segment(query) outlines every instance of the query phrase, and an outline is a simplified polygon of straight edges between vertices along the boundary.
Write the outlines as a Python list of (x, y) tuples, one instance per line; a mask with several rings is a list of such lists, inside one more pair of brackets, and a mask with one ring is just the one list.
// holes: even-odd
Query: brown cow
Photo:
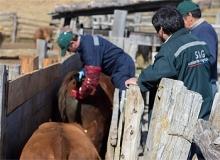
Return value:
[(51, 159), (65, 160), (63, 159), (72, 160), (99, 160), (100, 158), (96, 149), (90, 140), (84, 132), (84, 131), (78, 124), (74, 123), (68, 123), (48, 122), (41, 125), (34, 133), (28, 141), (22, 151), (20, 158), (22, 160), (35, 159), (37, 160), (44, 159), (53, 160)]
[(35, 31), (34, 36), (35, 43), (36, 43), (37, 39), (41, 39), (46, 41), (48, 46), (48, 49), (52, 49), (52, 43), (53, 33), (53, 29), (50, 27), (41, 27), (39, 28)]
[[(59, 91), (59, 110), (61, 114), (63, 121), (68, 122), (77, 122), (81, 124), (83, 128), (87, 130), (88, 135), (93, 142), (101, 156), (104, 158), (109, 130), (111, 118), (112, 110), (112, 104), (114, 88), (110, 80), (110, 78), (102, 74), (100, 78), (99, 85), (94, 95), (91, 95), (80, 101), (69, 96), (70, 90), (77, 87), (77, 82), (74, 77), (77, 75), (77, 72), (71, 71), (73, 72), (68, 73), (66, 77), (64, 78), (63, 82)], [(92, 122), (96, 122), (97, 126), (96, 130), (88, 129)]]

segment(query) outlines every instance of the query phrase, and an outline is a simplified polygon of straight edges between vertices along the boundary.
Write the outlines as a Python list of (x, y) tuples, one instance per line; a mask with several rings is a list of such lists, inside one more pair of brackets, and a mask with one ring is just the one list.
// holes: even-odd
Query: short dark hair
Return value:
[(78, 35), (78, 34), (73, 33), (73, 37), (72, 41), (77, 41), (79, 36)]
[(194, 11), (188, 12), (186, 16), (189, 15), (190, 12), (192, 14), (192, 17), (197, 18), (201, 18), (201, 10), (199, 9), (195, 10), (192, 10)]
[(164, 32), (169, 35), (170, 35), (174, 33), (179, 30), (179, 29), (184, 28), (184, 22), (182, 16), (174, 7), (167, 6), (159, 9), (154, 15), (152, 19), (152, 23), (156, 31), (157, 31), (158, 33), (162, 26)]

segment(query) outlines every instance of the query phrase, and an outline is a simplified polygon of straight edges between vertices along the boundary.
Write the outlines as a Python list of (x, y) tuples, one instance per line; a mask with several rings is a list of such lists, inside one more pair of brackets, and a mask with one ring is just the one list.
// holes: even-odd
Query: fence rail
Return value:
[[(18, 14), (14, 13), (0, 13), (0, 32), (2, 32), (6, 38), (7, 39), (8, 39), (12, 42), (14, 42), (19, 39), (33, 39), (35, 31), (40, 27), (49, 26), (50, 24), (50, 22), (48, 21), (28, 18), (26, 17), (21, 17), (16, 15)], [(55, 25), (53, 29), (56, 30), (56, 26)]]

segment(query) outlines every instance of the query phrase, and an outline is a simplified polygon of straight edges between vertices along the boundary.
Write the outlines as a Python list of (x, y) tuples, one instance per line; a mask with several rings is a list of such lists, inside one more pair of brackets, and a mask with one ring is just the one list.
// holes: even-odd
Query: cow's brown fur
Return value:
[(34, 36), (35, 41), (38, 39), (42, 39), (48, 41), (46, 42), (51, 42), (52, 41), (53, 33), (53, 29), (50, 27), (41, 27), (39, 28), (35, 31)]
[[(63, 121), (68, 122), (73, 122), (77, 121), (77, 122), (81, 123), (82, 127), (88, 131), (88, 135), (97, 149), (101, 155), (106, 151), (103, 148), (106, 144), (109, 130), (112, 111), (112, 103), (114, 88), (110, 80), (110, 78), (104, 75), (101, 75), (98, 87), (94, 95), (89, 96), (83, 100), (79, 101), (69, 96), (70, 90), (76, 87), (76, 80), (74, 79), (75, 71), (71, 72), (65, 77), (63, 82), (59, 91), (59, 108)], [(92, 130), (88, 127), (92, 124), (90, 123), (96, 123), (97, 125), (96, 130)]]
[(34, 133), (24, 147), (22, 153), (20, 157), (21, 160), (34, 159), (38, 160), (39, 159), (50, 159), (50, 160), (54, 159), (81, 160), (96, 160), (100, 159), (96, 149), (89, 138), (87, 136), (79, 125), (75, 123), (68, 123), (49, 122), (42, 124)]

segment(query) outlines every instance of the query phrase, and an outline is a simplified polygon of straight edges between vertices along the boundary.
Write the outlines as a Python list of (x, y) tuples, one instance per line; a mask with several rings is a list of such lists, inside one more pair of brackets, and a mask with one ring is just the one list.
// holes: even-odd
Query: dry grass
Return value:
[(87, 2), (91, 0), (0, 0), (0, 12), (15, 12), (19, 15), (18, 16), (29, 18), (33, 18), (36, 19), (49, 21), (51, 20), (51, 16), (47, 14), (53, 11), (56, 5), (67, 4), (71, 4), (75, 2)]

